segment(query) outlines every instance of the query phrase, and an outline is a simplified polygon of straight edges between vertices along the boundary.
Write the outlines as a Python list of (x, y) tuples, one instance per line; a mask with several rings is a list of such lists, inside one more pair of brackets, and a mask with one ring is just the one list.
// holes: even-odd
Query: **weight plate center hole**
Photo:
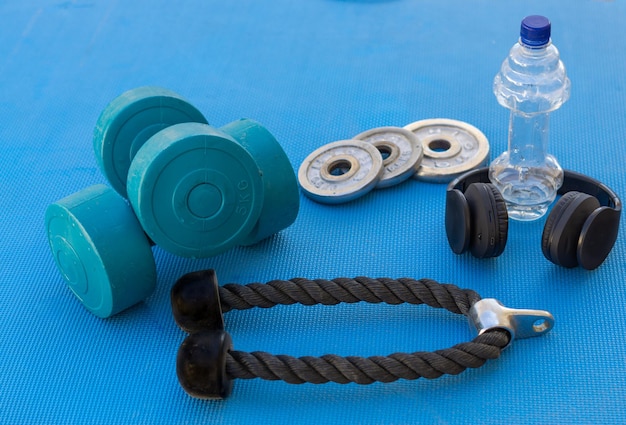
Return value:
[(442, 137), (439, 135), (423, 142), (424, 148), (424, 155), (430, 158), (437, 159), (450, 159), (455, 157), (462, 152), (461, 144), (453, 138), (451, 139)]
[(435, 152), (442, 153), (447, 151), (451, 148), (451, 144), (448, 140), (442, 139), (436, 139), (432, 141), (431, 141), (428, 146), (431, 150)]
[(395, 162), (399, 156), (400, 152), (397, 146), (391, 143), (385, 141), (375, 143), (375, 145), (382, 157), (383, 161), (383, 166), (387, 166), (390, 164)]
[(342, 176), (348, 173), (351, 169), (351, 163), (346, 160), (339, 160), (335, 161), (329, 165), (328, 170), (329, 174), (336, 177)]
[(343, 155), (334, 158), (325, 164), (321, 171), (322, 177), (328, 181), (344, 181), (349, 179), (356, 174), (360, 167), (356, 159), (347, 155)]

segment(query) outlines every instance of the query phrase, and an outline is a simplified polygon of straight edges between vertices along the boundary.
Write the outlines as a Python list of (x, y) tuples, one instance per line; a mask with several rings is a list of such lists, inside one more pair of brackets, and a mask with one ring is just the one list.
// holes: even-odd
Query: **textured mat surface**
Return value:
[[(626, 415), (626, 313), (626, 237), (623, 226), (609, 259), (596, 271), (558, 268), (544, 259), (539, 245), (544, 221), (511, 224), (507, 248), (500, 258), (486, 261), (450, 253), (443, 226), (445, 186), (412, 180), (341, 206), (319, 205), (302, 196), (299, 217), (291, 227), (264, 242), (205, 260), (180, 259), (154, 247), (159, 279), (156, 291), (145, 302), (104, 321), (86, 312), (64, 285), (48, 249), (42, 218), (47, 205), (84, 187), (104, 181), (90, 146), (94, 124), (107, 103), (125, 90), (143, 85), (160, 85), (187, 97), (216, 127), (245, 116), (263, 123), (281, 142), (295, 169), (317, 147), (383, 125), (401, 126), (420, 119), (443, 117), (469, 122), (486, 133), (495, 156), (506, 149), (508, 112), (498, 105), (491, 91), (492, 79), (517, 36), (520, 20), (527, 14), (544, 14), (553, 21), (553, 35), (572, 82), (572, 98), (552, 116), (550, 150), (565, 167), (593, 176), (625, 196), (626, 188), (624, 135), (626, 131), (626, 4), (621, 1), (415, 1), (411, 0), (203, 1), (25, 1), (0, 3), (0, 196), (4, 213), (0, 222), (0, 423), (8, 423), (312, 423), (624, 423)], [(484, 297), (495, 297), (510, 307), (546, 309), (554, 314), (557, 326), (545, 337), (516, 341), (501, 357), (481, 368), (448, 378), (368, 385), (295, 385), (257, 380), (237, 380), (231, 398), (222, 402), (197, 401), (184, 394), (175, 375), (175, 353), (184, 336), (171, 319), (168, 290), (179, 275), (203, 268), (216, 268), (220, 282), (248, 283), (296, 277), (321, 278), (352, 276), (429, 278), (476, 290)], [(380, 355), (443, 348), (474, 338), (464, 318), (426, 307), (371, 305), (343, 305), (328, 307), (293, 306), (228, 313), (225, 323), (237, 349), (295, 355)]]

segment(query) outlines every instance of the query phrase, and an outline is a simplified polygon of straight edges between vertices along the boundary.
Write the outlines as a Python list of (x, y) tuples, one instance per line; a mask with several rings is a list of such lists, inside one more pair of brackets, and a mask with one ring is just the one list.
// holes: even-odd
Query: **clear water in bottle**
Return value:
[(555, 157), (547, 152), (549, 141), (549, 123), (550, 113), (558, 108), (569, 98), (570, 83), (557, 49), (551, 42), (551, 24), (547, 18), (540, 16), (529, 16), (522, 21), (519, 42), (512, 47), (494, 80), (493, 90), (499, 103), (510, 110), (508, 138), (508, 149), (490, 164), (490, 181), (498, 188), (506, 202), (509, 218), (520, 220), (534, 220), (543, 216), (554, 199), (563, 180), (563, 171)]

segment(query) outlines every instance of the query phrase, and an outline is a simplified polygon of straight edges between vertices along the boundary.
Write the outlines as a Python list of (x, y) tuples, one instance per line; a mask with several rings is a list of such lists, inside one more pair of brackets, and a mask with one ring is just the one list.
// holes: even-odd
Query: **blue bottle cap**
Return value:
[(524, 18), (521, 24), (520, 33), (521, 43), (530, 47), (541, 47), (549, 43), (551, 34), (551, 24), (548, 18), (538, 15), (531, 15)]

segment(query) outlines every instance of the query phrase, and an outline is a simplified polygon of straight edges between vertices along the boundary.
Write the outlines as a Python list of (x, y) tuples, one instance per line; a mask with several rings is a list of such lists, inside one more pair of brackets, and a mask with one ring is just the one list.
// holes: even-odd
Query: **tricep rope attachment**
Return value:
[[(329, 382), (367, 384), (375, 382), (392, 382), (400, 379), (437, 378), (445, 374), (456, 375), (468, 368), (478, 368), (488, 360), (499, 358), (501, 351), (515, 339), (545, 334), (554, 326), (554, 319), (550, 313), (539, 310), (521, 310), (506, 308), (495, 299), (482, 299), (476, 292), (449, 284), (442, 284), (430, 279), (346, 278), (309, 280), (300, 278), (242, 285), (229, 284), (219, 287), (214, 270), (204, 270), (183, 275), (173, 287), (171, 293), (172, 310), (176, 323), (190, 335), (183, 341), (177, 356), (177, 374), (181, 385), (190, 396), (206, 399), (224, 399), (231, 393), (233, 378), (279, 380), (294, 384), (309, 383), (320, 384)], [(223, 312), (294, 304), (311, 305), (334, 305), (342, 303), (424, 304), (466, 316), (479, 334), (471, 341), (458, 344), (452, 347), (431, 352), (397, 353), (386, 356), (373, 356), (369, 357), (326, 355), (320, 357), (275, 355), (264, 352), (244, 352), (233, 350), (231, 337), (224, 329)]]

